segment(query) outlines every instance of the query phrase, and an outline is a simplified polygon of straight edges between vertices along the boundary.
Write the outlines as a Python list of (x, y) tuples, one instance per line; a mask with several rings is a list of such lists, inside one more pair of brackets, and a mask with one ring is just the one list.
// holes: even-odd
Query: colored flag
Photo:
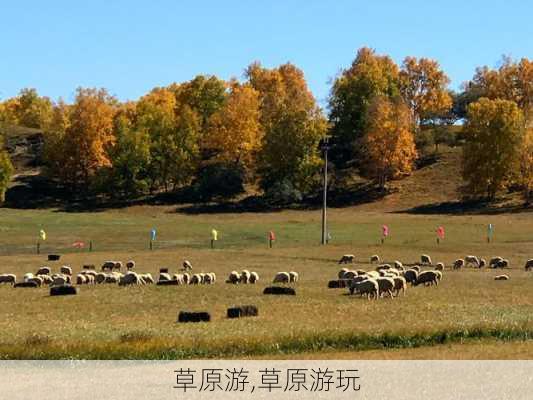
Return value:
[(383, 225), (382, 228), (382, 233), (383, 237), (388, 237), (389, 233), (389, 227), (387, 225)]
[(217, 241), (218, 239), (218, 233), (216, 229), (212, 229), (211, 233), (212, 239), (213, 241)]
[(150, 235), (151, 241), (155, 241), (156, 239), (156, 229), (154, 228), (150, 231)]
[(41, 240), (45, 241), (46, 239), (46, 233), (42, 228), (39, 233), (39, 236)]
[(269, 239), (270, 241), (274, 241), (276, 240), (275, 235), (276, 234), (272, 231), (270, 231), (269, 234)]
[(488, 233), (489, 237), (492, 236), (493, 230), (494, 228), (492, 224), (490, 222), (488, 225)]
[(85, 244), (83, 241), (75, 241), (72, 245), (73, 247), (78, 248), (84, 248)]
[(444, 239), (445, 235), (445, 231), (443, 226), (439, 226), (437, 229), (437, 235), (440, 239)]

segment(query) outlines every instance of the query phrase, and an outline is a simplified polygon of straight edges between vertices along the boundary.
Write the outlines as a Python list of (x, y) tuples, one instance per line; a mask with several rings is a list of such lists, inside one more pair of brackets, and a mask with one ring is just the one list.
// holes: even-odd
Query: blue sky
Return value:
[(65, 1), (4, 1), (0, 6), (0, 100), (16, 95), (22, 87), (35, 87), (42, 94), (71, 101), (76, 87), (104, 87), (121, 99), (136, 99), (153, 87), (190, 79), (197, 74), (214, 74), (222, 78), (241, 77), (245, 67), (255, 59), (270, 67), (289, 61), (303, 69), (311, 89), (321, 104), (325, 104), (331, 80), (340, 69), (349, 65), (359, 47), (368, 46), (390, 55), (399, 63), (406, 55), (423, 56), (437, 59), (450, 77), (453, 89), (472, 76), (477, 65), (495, 66), (504, 54), (517, 58), (533, 56), (533, 2), (527, 1), (407, 1), (289, 1), (156, 1), (94, 0), (85, 2)]

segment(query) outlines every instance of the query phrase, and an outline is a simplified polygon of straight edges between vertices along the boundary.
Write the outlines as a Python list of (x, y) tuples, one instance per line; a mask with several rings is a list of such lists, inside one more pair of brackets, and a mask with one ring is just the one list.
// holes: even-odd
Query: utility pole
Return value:
[(322, 216), (322, 231), (321, 244), (323, 245), (327, 244), (328, 239), (327, 236), (327, 184), (328, 162), (329, 138), (325, 137), (322, 143), (322, 150), (324, 153), (324, 166), (323, 189), (323, 193)]

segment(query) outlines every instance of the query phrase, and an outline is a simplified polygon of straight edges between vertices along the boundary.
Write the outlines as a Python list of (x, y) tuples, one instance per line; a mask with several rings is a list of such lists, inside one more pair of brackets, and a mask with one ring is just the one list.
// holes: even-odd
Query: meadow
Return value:
[[(189, 215), (177, 211), (174, 207), (140, 206), (100, 212), (69, 213), (50, 210), (22, 210), (0, 209), (0, 273), (16, 273), (19, 278), (26, 272), (35, 272), (39, 266), (48, 265), (57, 270), (62, 264), (70, 264), (76, 272), (87, 262), (100, 266), (104, 260), (136, 260), (138, 272), (151, 272), (156, 278), (160, 267), (168, 267), (176, 273), (184, 259), (191, 260), (195, 272), (216, 272), (218, 280), (213, 286), (160, 286), (122, 287), (106, 285), (83, 286), (77, 296), (49, 297), (49, 289), (16, 289), (0, 285), (0, 358), (90, 358), (106, 359), (147, 358), (152, 359), (261, 357), (304, 358), (432, 358), (434, 348), (442, 352), (442, 358), (480, 358), (532, 357), (533, 317), (533, 274), (523, 271), (525, 260), (533, 257), (533, 213), (460, 216), (373, 212), (351, 208), (329, 210), (331, 241), (327, 246), (320, 246), (320, 211), (293, 211)], [(368, 261), (371, 254), (378, 254), (386, 261), (416, 262), (422, 253), (430, 254), (435, 262), (444, 262), (448, 266), (439, 287), (409, 287), (405, 297), (372, 301), (346, 295), (347, 289), (327, 289), (327, 281), (335, 278), (339, 269), (337, 261), (344, 252), (356, 254), (356, 268), (373, 269)], [(502, 271), (469, 269), (453, 272), (449, 267), (454, 260), (471, 253), (485, 258), (500, 255), (510, 260), (509, 281), (494, 281), (494, 276)], [(261, 294), (277, 271), (296, 270), (300, 275), (296, 296), (266, 296)], [(223, 282), (230, 271), (245, 269), (258, 271), (261, 280), (255, 285), (229, 285)], [(195, 324), (177, 324), (179, 310), (203, 310), (211, 312), (212, 322)], [(228, 320), (225, 313), (228, 306), (253, 304), (259, 307), (259, 317)], [(93, 242), (93, 251), (72, 248), (72, 243), (78, 240)], [(41, 245), (41, 254), (35, 254), (39, 229), (46, 229), (47, 239)], [(219, 239), (214, 250), (209, 247), (211, 228), (219, 230)], [(379, 243), (382, 224), (389, 225), (390, 235), (384, 244)], [(149, 231), (155, 227), (158, 233), (153, 252), (149, 250)], [(437, 245), (435, 231), (438, 226), (445, 226), (446, 238)], [(46, 253), (62, 253), (60, 262), (46, 262)], [(493, 242), (486, 242), (487, 223), (495, 226)], [(277, 239), (272, 249), (268, 248), (267, 233), (274, 230)], [(509, 351), (500, 350), (503, 342)]]

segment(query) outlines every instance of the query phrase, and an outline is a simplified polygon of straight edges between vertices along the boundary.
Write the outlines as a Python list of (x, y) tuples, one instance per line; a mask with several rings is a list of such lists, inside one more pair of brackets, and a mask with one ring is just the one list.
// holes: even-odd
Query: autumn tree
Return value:
[(514, 177), (519, 168), (519, 163), (522, 147), (524, 143), (524, 121), (523, 114), (515, 102), (506, 100), (482, 98), (476, 102), (469, 105), (467, 111), (467, 118), (464, 131), (467, 142), (463, 149), (463, 176), (468, 183), (467, 188), (469, 194), (476, 196), (485, 196), (490, 200), (494, 199), (498, 191), (505, 187)]
[(51, 122), (52, 110), (52, 103), (49, 98), (39, 96), (36, 90), (32, 89), (22, 89), (17, 97), (7, 100), (0, 108), (0, 120), (5, 123), (33, 128), (42, 128)]
[(210, 118), (206, 136), (203, 141), (204, 147), (214, 153), (213, 161), (243, 166), (245, 170), (251, 173), (256, 165), (256, 158), (261, 146), (263, 131), (260, 120), (260, 109), (259, 92), (248, 84), (240, 84), (236, 81), (231, 83), (230, 91), (221, 109), (215, 112)]
[(396, 97), (399, 93), (399, 68), (390, 57), (376, 54), (374, 50), (365, 47), (360, 49), (350, 67), (343, 70), (333, 83), (329, 100), (329, 118), (331, 125), (331, 132), (335, 148), (332, 155), (341, 164), (361, 155), (358, 150), (360, 141), (367, 127), (368, 106), (374, 97), (379, 96)]
[(246, 75), (251, 86), (259, 92), (261, 119), (264, 134), (261, 149), (259, 153), (259, 173), (261, 187), (270, 194), (281, 186), (291, 186), (297, 192), (305, 192), (311, 189), (316, 182), (319, 169), (322, 163), (318, 151), (318, 144), (321, 138), (326, 134), (327, 123), (308, 88), (302, 71), (291, 64), (285, 64), (273, 69), (265, 69), (258, 63), (254, 63), (247, 68)]
[[(75, 101), (68, 111), (68, 122), (60, 144), (61, 158), (58, 164), (59, 171), (56, 171), (63, 182), (87, 190), (90, 180), (99, 168), (111, 165), (107, 150), (110, 145), (114, 143), (113, 122), (116, 100), (108, 94), (105, 89), (90, 89), (78, 88)], [(56, 118), (62, 119), (61, 115)]]
[(384, 187), (387, 180), (409, 174), (412, 170), (417, 156), (412, 130), (411, 114), (410, 110), (400, 98), (389, 99), (385, 96), (377, 96), (371, 102), (367, 112), (367, 118), (368, 122), (362, 142), (365, 156), (365, 162), (362, 170), (368, 176), (377, 180), (380, 186)]
[(405, 57), (399, 76), (401, 96), (410, 109), (413, 124), (416, 131), (423, 125), (437, 118), (446, 116), (452, 105), (452, 98), (447, 88), (450, 81), (437, 62), (433, 60), (425, 58)]
[(5, 200), (5, 194), (13, 173), (14, 172), (14, 168), (12, 164), (8, 153), (3, 147), (3, 141), (0, 136), (0, 203), (3, 203)]
[(165, 88), (157, 88), (137, 102), (137, 129), (149, 135), (151, 160), (149, 171), (153, 189), (160, 185), (167, 191), (172, 188), (176, 188), (189, 182), (196, 170), (199, 153), (199, 142), (200, 120), (197, 114), (186, 104), (179, 104), (174, 93), (170, 90)]
[(524, 195), (524, 198), (528, 204), (533, 200), (533, 126), (527, 129), (525, 137), (523, 141), (520, 158), (520, 167), (518, 181), (522, 187)]

